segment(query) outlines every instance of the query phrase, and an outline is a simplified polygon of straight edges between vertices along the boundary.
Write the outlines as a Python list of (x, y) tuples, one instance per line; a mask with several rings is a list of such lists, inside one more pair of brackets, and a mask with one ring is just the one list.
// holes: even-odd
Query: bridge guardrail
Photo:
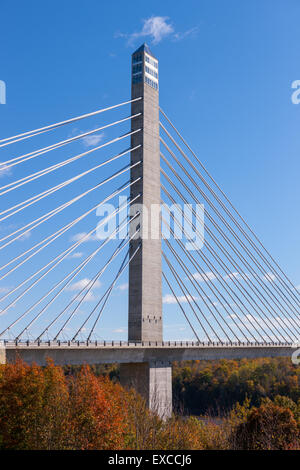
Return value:
[(0, 344), (7, 347), (48, 347), (53, 348), (60, 347), (64, 348), (68, 347), (72, 348), (76, 347), (109, 348), (156, 348), (178, 348), (221, 347), (221, 348), (228, 347), (228, 348), (239, 347), (299, 347), (299, 343), (272, 342), (206, 342), (184, 341), (167, 341), (159, 342), (155, 341), (149, 342), (139, 342), (117, 341), (114, 340), (110, 341), (102, 340), (104, 341), (59, 341), (36, 341), (38, 342), (30, 341), (15, 341), (3, 340)]

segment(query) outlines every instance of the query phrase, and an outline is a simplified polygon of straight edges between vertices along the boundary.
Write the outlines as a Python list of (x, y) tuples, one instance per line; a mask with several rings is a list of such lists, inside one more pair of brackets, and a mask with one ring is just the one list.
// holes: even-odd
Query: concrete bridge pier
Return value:
[(120, 364), (120, 383), (127, 388), (135, 388), (138, 393), (145, 399), (148, 407), (154, 412), (164, 419), (171, 417), (172, 413), (172, 366), (170, 362), (166, 361), (152, 361), (154, 362), (132, 363), (124, 363)]
[(0, 345), (0, 364), (6, 364), (6, 349), (5, 347)]

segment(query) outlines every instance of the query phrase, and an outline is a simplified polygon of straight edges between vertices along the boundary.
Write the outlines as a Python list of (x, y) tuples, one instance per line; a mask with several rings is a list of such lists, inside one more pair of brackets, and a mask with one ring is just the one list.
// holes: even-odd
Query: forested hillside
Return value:
[(135, 391), (122, 388), (118, 382), (118, 366), (76, 367), (57, 367), (50, 361), (47, 367), (29, 366), (20, 361), (15, 364), (0, 365), (0, 449), (95, 449), (159, 449), (163, 450), (198, 449), (300, 449), (300, 413), (299, 382), (300, 368), (294, 367), (288, 359), (262, 359), (250, 361), (236, 361), (190, 362), (182, 364), (174, 364), (174, 416), (164, 421), (148, 410), (146, 403)]

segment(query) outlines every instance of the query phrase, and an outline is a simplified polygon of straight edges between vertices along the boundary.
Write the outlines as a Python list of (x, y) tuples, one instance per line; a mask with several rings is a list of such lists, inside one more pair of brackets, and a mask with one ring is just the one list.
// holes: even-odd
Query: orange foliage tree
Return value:
[(76, 376), (65, 376), (62, 369), (51, 362), (44, 368), (35, 365), (29, 366), (18, 360), (17, 363), (0, 366), (0, 448), (5, 449), (113, 449), (122, 448), (125, 444), (125, 438), (127, 431), (127, 393), (118, 385), (114, 384), (107, 378), (96, 378), (88, 366), (84, 366)]
[(63, 448), (67, 445), (66, 440), (66, 426), (68, 422), (68, 391), (64, 376), (61, 368), (55, 366), (51, 363), (43, 369), (34, 365), (31, 367), (20, 361), (18, 363), (1, 366), (0, 373), (0, 446), (5, 449), (23, 449), (54, 448), (59, 445)]
[(128, 432), (128, 407), (127, 394), (121, 386), (110, 381), (108, 377), (97, 377), (93, 374), (88, 366), (84, 366), (77, 376), (71, 376), (69, 383), (71, 421), (73, 428), (76, 433), (76, 440), (73, 445), (73, 448), (80, 449), (116, 449), (124, 447), (125, 443), (125, 437)]
[(290, 409), (281, 407), (272, 403), (267, 403), (257, 408), (253, 408), (249, 413), (246, 421), (237, 426), (235, 433), (235, 445), (237, 449), (244, 450), (285, 450), (298, 448), (299, 442), (299, 432), (297, 423)]

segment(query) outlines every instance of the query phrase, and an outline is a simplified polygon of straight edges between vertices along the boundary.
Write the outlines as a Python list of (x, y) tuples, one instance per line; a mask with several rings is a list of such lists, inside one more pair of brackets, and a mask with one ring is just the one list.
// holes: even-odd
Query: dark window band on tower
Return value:
[(134, 84), (143, 82), (142, 81), (142, 73), (141, 73), (137, 74), (138, 75), (132, 77), (132, 83)]
[(143, 61), (142, 54), (136, 54), (138, 55), (134, 55), (132, 58), (132, 63), (138, 63)]
[(140, 64), (133, 65), (132, 69), (132, 73), (134, 74), (140, 72), (142, 72), (142, 63), (138, 63)]

